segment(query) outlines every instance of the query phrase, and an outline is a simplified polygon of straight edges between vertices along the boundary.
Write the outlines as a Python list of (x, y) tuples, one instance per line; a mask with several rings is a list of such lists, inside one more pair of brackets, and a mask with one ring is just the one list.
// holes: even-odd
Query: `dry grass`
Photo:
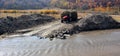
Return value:
[(40, 10), (0, 10), (0, 13), (35, 13), (48, 14), (58, 14), (60, 12), (58, 10), (50, 9), (42, 9)]
[(0, 10), (0, 13), (27, 13), (31, 11), (23, 10)]
[(22, 15), (27, 15), (31, 13), (0, 13), (0, 18), (8, 16), (17, 17), (21, 16)]
[(55, 10), (39, 10), (39, 13), (44, 14), (59, 14), (59, 11)]
[(35, 13), (40, 14), (52, 16), (56, 18), (60, 18), (59, 14), (60, 16), (60, 11), (62, 10), (50, 9), (43, 9), (41, 10), (0, 10), (0, 18), (3, 17), (9, 16), (16, 17), (23, 15), (33, 14), (37, 14)]

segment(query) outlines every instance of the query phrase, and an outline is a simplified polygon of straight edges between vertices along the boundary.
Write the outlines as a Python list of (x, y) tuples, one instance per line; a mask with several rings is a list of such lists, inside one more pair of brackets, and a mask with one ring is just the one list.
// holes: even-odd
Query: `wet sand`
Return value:
[(114, 30), (107, 30), (95, 31), (83, 32), (79, 34), (76, 34), (65, 40), (55, 39), (52, 41), (51, 41), (48, 39), (39, 39), (38, 37), (34, 36), (20, 36), (13, 38), (7, 38), (0, 40), (0, 56), (120, 56), (120, 29), (116, 29)]

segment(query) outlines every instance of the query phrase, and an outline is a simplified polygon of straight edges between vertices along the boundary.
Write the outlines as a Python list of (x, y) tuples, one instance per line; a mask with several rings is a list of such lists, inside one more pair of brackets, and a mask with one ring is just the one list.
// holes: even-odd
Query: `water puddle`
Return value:
[(0, 56), (120, 56), (120, 31), (119, 29), (117, 30), (111, 30), (99, 31), (85, 32), (78, 34), (75, 35), (65, 40), (55, 39), (51, 41), (48, 39), (41, 39), (38, 37), (34, 36), (30, 37), (32, 36), (26, 36), (22, 37), (18, 36), (13, 38), (8, 38), (0, 40)]

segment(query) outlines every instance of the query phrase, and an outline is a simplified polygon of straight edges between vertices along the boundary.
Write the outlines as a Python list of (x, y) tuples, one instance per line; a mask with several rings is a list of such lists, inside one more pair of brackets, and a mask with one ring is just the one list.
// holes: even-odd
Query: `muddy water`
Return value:
[(107, 30), (97, 31), (85, 32), (78, 34), (75, 35), (65, 40), (55, 39), (52, 41), (51, 41), (48, 39), (39, 39), (38, 37), (34, 36), (30, 37), (32, 36), (28, 36), (20, 37), (20, 36), (13, 38), (8, 38), (1, 40), (0, 41), (0, 56), (120, 56), (120, 29), (116, 29), (118, 30)]

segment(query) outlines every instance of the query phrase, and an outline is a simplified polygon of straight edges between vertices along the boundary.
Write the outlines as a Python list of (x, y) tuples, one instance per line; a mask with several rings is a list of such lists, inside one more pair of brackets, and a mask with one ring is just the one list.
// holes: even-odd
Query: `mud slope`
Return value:
[(10, 33), (15, 31), (15, 30), (28, 28), (42, 24), (43, 24), (54, 21), (55, 19), (52, 17), (38, 14), (33, 14), (31, 15), (23, 15), (17, 18), (9, 17), (9, 16), (5, 18), (0, 18), (0, 35), (6, 33)]
[[(26, 28), (27, 26), (29, 29), (30, 30), (31, 30), (30, 32), (25, 29), (24, 28), (23, 32), (22, 31), (21, 29), (20, 31), (21, 33), (19, 34), (20, 33), (16, 33), (17, 36), (17, 34), (20, 36), (27, 36), (25, 35), (30, 36), (36, 36), (48, 38), (53, 39), (53, 38), (66, 39), (66, 37), (70, 37), (71, 35), (79, 33), (83, 31), (86, 31), (99, 30), (109, 29), (120, 28), (120, 24), (111, 17), (111, 16), (99, 14), (95, 14), (97, 15), (89, 15), (86, 17), (80, 20), (76, 23), (72, 23), (68, 24), (62, 23), (58, 20), (55, 21), (54, 20), (55, 20), (54, 18), (47, 16), (48, 17), (40, 15), (36, 15), (24, 16), (18, 17), (18, 19), (22, 18), (22, 19), (17, 21), (16, 19), (16, 22), (16, 23), (12, 25), (14, 25), (11, 29), (13, 30), (15, 25), (16, 26), (18, 27), (16, 27), (14, 28), (20, 29), (25, 27)], [(51, 22), (52, 23), (47, 24), (43, 25), (43, 23), (47, 23), (50, 22)], [(22, 21), (22, 23), (20, 22), (18, 26), (18, 24), (17, 22), (20, 21)], [(34, 18), (33, 20), (30, 16), (34, 17)], [(23, 18), (30, 18), (25, 20)], [(34, 27), (31, 26), (34, 26), (37, 25), (39, 26)], [(38, 24), (42, 24), (42, 26), (40, 25)], [(27, 32), (23, 33), (24, 31), (25, 31)], [(6, 32), (10, 31), (8, 30), (9, 31), (4, 31)], [(31, 28), (28, 27), (32, 27), (33, 28)], [(54, 21), (52, 22), (50, 21)], [(3, 31), (2, 29), (1, 31)]]
[[(49, 34), (53, 33), (53, 31), (62, 29), (66, 28), (67, 29), (73, 27), (74, 24), (64, 24), (59, 21), (61, 20), (56, 20), (56, 21), (48, 23), (49, 24), (39, 25), (35, 27), (29, 28), (28, 29), (16, 30), (13, 34), (5, 35), (1, 36), (4, 38), (14, 37), (21, 36), (37, 36), (43, 38), (45, 38), (49, 36)], [(66, 27), (67, 26), (69, 27)]]

